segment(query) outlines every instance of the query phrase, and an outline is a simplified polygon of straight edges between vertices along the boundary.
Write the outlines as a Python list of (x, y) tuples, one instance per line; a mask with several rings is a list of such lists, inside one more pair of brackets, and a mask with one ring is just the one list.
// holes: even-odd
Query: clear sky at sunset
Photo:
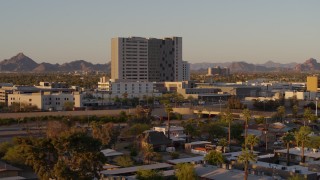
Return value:
[(320, 0), (225, 0), (156, 0), (116, 0), (112, 1), (100, 0), (0, 0), (0, 60), (12, 57), (19, 52), (23, 52), (38, 62), (60, 63), (80, 59), (88, 60), (94, 63), (104, 63), (110, 60), (110, 38), (120, 36), (133, 36), (152, 37), (179, 36), (183, 37), (183, 59), (192, 63), (199, 62), (206, 62), (245, 61), (253, 63), (260, 63), (270, 60), (281, 62), (301, 62), (311, 57), (320, 60)]

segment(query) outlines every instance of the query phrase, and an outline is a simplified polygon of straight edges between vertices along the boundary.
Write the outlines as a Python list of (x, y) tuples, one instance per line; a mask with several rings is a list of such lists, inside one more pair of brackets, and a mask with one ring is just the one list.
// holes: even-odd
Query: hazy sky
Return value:
[(246, 60), (248, 62), (259, 63), (271, 60), (282, 62), (301, 62), (311, 57), (320, 60), (320, 0), (219, 0), (116, 0), (112, 1), (102, 0), (0, 0), (0, 60), (12, 57), (19, 52), (23, 52), (38, 62), (60, 63), (78, 59), (84, 59), (96, 63), (104, 63), (110, 60), (110, 45), (112, 37), (123, 36), (161, 37), (170, 36), (183, 36), (183, 59), (192, 62), (217, 62)]

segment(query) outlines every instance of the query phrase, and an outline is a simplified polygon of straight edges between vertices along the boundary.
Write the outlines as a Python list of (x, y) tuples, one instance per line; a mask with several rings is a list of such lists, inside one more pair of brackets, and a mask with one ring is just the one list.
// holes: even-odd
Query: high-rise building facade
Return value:
[(148, 39), (139, 37), (132, 37), (128, 38), (112, 38), (111, 63), (111, 75), (112, 79), (127, 79), (141, 81), (148, 81)]
[(174, 81), (175, 79), (174, 52), (174, 42), (171, 38), (159, 39), (152, 38), (148, 40), (148, 63), (149, 81), (157, 82), (168, 81)]
[(124, 79), (142, 81), (153, 81), (157, 82), (168, 81), (181, 81), (190, 79), (189, 67), (190, 68), (188, 63), (182, 61), (182, 37), (174, 37), (161, 39), (151, 38), (150, 39), (139, 37), (119, 38), (112, 38), (111, 63), (111, 79)]
[(190, 80), (190, 64), (186, 61), (182, 61), (182, 81), (186, 81)]

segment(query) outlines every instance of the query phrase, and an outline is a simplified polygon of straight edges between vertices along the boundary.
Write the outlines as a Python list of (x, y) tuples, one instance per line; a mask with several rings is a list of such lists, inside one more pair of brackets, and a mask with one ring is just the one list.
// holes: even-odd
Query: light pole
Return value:
[(265, 127), (264, 131), (265, 137), (265, 149), (267, 153), (268, 147), (268, 142), (267, 135), (268, 131), (267, 126), (267, 118), (265, 118)]
[(318, 104), (318, 97), (316, 97), (316, 107), (315, 114), (318, 119), (317, 113), (318, 114), (317, 110)]
[(268, 130), (266, 128), (264, 132), (265, 134), (265, 149), (267, 153), (268, 148), (268, 144), (267, 139), (268, 141), (267, 136)]
[(222, 103), (221, 96), (219, 100), (220, 110), (220, 114), (221, 112), (221, 101)]

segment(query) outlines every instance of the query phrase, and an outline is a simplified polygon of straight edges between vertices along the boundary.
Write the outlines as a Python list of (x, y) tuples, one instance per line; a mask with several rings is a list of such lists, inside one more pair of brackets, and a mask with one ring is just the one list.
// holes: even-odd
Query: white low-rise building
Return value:
[[(179, 141), (186, 142), (187, 135), (185, 134), (184, 129), (183, 127), (179, 126), (170, 126), (170, 139), (173, 141)], [(168, 137), (168, 127), (166, 126), (162, 126), (158, 127), (153, 127), (154, 132), (155, 131), (162, 132)]]
[(116, 79), (118, 80), (111, 79), (107, 82), (105, 78), (101, 78), (101, 80), (98, 84), (99, 87), (101, 87), (97, 89), (99, 90), (108, 92), (108, 97), (113, 98), (117, 97), (122, 98), (126, 95), (126, 98), (134, 98), (134, 97), (142, 99), (145, 96), (153, 97), (161, 96), (161, 93), (155, 92), (154, 89), (154, 83), (152, 82), (138, 81), (126, 80), (122, 80)]

